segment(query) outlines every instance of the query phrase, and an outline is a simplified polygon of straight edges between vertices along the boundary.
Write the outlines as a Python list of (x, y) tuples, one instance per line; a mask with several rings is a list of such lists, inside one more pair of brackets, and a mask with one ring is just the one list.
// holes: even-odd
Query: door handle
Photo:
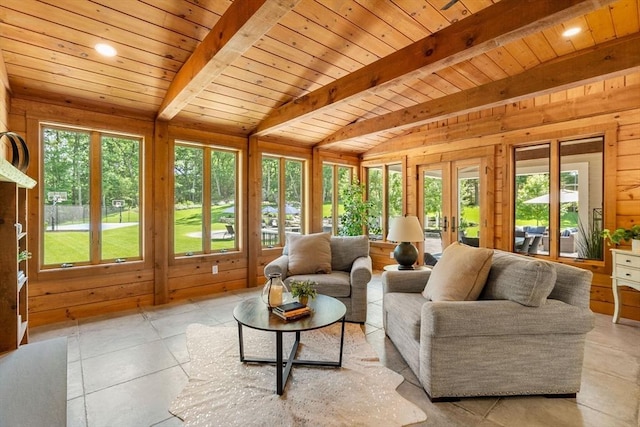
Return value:
[(447, 216), (445, 216), (444, 219), (444, 224), (443, 231), (445, 231), (446, 233), (447, 229)]
[(456, 231), (456, 221), (455, 217), (452, 217), (451, 226), (451, 231), (454, 232)]

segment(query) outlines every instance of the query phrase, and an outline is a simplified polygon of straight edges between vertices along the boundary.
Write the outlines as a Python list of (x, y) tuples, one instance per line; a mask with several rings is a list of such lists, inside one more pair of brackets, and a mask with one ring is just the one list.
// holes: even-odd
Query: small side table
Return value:
[[(393, 264), (389, 265), (385, 265), (383, 268), (384, 271), (401, 271), (399, 270), (398, 269), (399, 264)], [(414, 266), (414, 270), (402, 270), (405, 271), (419, 271), (428, 270), (432, 268), (428, 266), (418, 265), (419, 266)]]
[(634, 252), (626, 250), (611, 249), (612, 255), (613, 267), (611, 279), (612, 279), (612, 287), (614, 299), (614, 306), (613, 323), (617, 323), (619, 319), (621, 304), (621, 300), (619, 286), (627, 286), (640, 291), (640, 252)]

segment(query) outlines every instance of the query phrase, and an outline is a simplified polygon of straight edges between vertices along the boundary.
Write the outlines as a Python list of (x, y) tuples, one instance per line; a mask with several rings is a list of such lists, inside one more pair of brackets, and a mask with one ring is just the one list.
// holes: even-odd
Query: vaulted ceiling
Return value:
[[(255, 134), (267, 139), (292, 141), (303, 146), (319, 146), (338, 151), (362, 153), (425, 123), (522, 99), (640, 69), (640, 0), (459, 0), (451, 5), (449, 0), (94, 0), (1, 0), (0, 11), (0, 67), (5, 67), (12, 96), (106, 111), (112, 114), (163, 120), (241, 135)], [(101, 57), (93, 48), (99, 42), (109, 42), (118, 52), (114, 58)], [(577, 36), (565, 37), (563, 31), (573, 26), (583, 29)]]

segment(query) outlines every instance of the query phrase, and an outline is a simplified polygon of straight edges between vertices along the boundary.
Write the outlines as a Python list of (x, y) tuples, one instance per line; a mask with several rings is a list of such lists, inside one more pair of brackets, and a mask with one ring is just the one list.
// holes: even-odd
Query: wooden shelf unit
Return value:
[[(36, 181), (16, 169), (4, 159), (0, 158), (0, 240), (1, 244), (0, 249), (0, 353), (16, 349), (28, 341), (28, 260), (18, 261), (18, 254), (23, 251), (28, 251), (27, 236), (27, 190), (36, 186)], [(23, 225), (20, 233), (16, 224)]]

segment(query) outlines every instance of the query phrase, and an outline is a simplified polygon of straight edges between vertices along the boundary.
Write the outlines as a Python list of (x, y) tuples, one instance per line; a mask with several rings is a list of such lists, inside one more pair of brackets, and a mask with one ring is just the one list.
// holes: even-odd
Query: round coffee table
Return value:
[[(309, 301), (308, 305), (313, 311), (311, 315), (295, 320), (286, 321), (271, 313), (267, 308), (264, 302), (259, 297), (246, 300), (242, 302), (234, 308), (233, 314), (238, 324), (240, 361), (244, 363), (267, 363), (276, 365), (276, 394), (282, 395), (292, 367), (296, 365), (341, 367), (344, 339), (346, 307), (340, 300), (324, 295), (319, 295), (314, 299)], [(300, 341), (300, 332), (326, 327), (338, 321), (342, 322), (339, 357), (339, 361), (325, 361), (303, 360), (296, 359), (296, 355)], [(276, 359), (261, 359), (245, 357), (244, 354), (242, 330), (243, 326), (264, 331), (276, 332)], [(283, 358), (283, 334), (287, 332), (295, 332), (296, 337), (288, 359)]]

